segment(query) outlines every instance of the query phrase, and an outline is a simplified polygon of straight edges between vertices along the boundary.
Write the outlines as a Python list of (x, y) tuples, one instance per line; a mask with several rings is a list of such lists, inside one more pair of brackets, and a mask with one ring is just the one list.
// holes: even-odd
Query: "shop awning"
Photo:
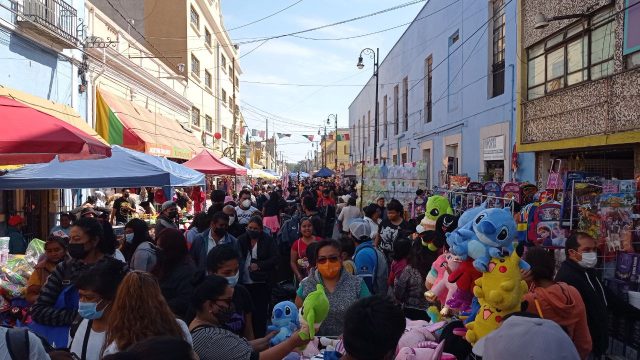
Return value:
[(156, 112), (151, 111), (134, 103), (102, 90), (98, 90), (96, 94), (96, 131), (110, 143), (116, 145), (158, 156), (188, 160), (203, 148), (197, 136), (182, 127), (176, 120), (170, 119)]
[[(19, 101), (17, 96), (11, 96), (6, 88), (2, 92), (7, 96), (0, 96), (0, 122), (3, 126), (3, 131), (0, 137), (0, 165), (11, 165), (48, 162), (57, 156), (62, 161), (82, 159), (99, 159), (111, 156), (111, 149), (109, 145), (93, 136), (80, 128), (84, 122), (80, 120), (74, 125), (72, 120), (66, 121), (60, 118), (41, 111), (36, 108), (36, 98), (24, 99), (25, 102)], [(40, 102), (48, 103), (43, 98)], [(59, 117), (64, 117), (61, 113)]]
[(224, 162), (210, 151), (206, 149), (203, 150), (190, 160), (182, 164), (189, 168), (208, 175), (238, 175), (239, 170), (233, 166)]
[(276, 176), (275, 176), (260, 169), (249, 169), (247, 173), (248, 176), (256, 178), (260, 178), (270, 180), (275, 180), (280, 178)]
[(220, 160), (226, 164), (232, 166), (237, 169), (236, 174), (237, 176), (246, 175), (247, 173), (247, 168), (246, 168), (227, 157), (222, 157)]
[(331, 170), (325, 167), (323, 167), (315, 173), (314, 172), (313, 177), (319, 177), (326, 178), (330, 177), (334, 175), (334, 172)]
[(96, 160), (83, 160), (60, 162), (56, 159), (46, 164), (39, 164), (27, 165), (17, 170), (9, 171), (4, 175), (0, 175), (0, 189), (64, 189), (155, 186), (181, 186), (204, 185), (205, 179), (203, 174), (164, 158), (150, 155), (113, 145), (111, 158)]

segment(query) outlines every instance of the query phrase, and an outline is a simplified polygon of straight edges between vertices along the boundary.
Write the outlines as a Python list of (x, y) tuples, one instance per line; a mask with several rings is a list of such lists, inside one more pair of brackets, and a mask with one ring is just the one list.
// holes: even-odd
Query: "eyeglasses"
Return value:
[(331, 263), (335, 263), (339, 262), (339, 256), (335, 255), (327, 257), (319, 257), (316, 262), (318, 263), (316, 264), (324, 264), (328, 261)]

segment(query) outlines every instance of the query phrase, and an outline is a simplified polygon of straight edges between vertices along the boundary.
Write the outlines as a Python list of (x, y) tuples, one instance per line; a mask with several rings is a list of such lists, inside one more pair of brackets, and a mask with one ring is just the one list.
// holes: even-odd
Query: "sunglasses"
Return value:
[(316, 262), (318, 263), (316, 264), (324, 264), (328, 261), (331, 263), (335, 263), (339, 262), (339, 256), (335, 255), (334, 256), (324, 257), (319, 257)]

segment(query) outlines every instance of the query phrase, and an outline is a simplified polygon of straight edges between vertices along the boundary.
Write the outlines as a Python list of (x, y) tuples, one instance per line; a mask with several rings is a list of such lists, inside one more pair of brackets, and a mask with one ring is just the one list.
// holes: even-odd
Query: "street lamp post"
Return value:
[(334, 171), (337, 172), (338, 170), (338, 127), (337, 118), (338, 118), (337, 114), (329, 114), (327, 118), (327, 125), (330, 125), (330, 121), (331, 117), (333, 117), (335, 121), (335, 135), (334, 133), (335, 139), (334, 137), (335, 145), (334, 166)]
[(375, 93), (375, 105), (374, 128), (374, 138), (373, 159), (373, 163), (377, 165), (377, 151), (378, 137), (379, 115), (378, 89), (379, 79), (378, 73), (379, 67), (379, 47), (375, 51), (370, 48), (366, 48), (361, 51), (359, 58), (357, 66), (360, 70), (364, 68), (363, 55), (369, 55), (373, 59), (374, 65), (374, 70), (373, 74), (376, 78)]

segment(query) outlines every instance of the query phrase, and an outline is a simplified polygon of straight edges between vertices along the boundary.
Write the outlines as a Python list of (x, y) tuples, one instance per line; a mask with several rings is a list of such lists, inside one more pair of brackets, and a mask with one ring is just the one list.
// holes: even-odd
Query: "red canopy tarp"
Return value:
[(46, 163), (58, 156), (59, 161), (97, 159), (107, 158), (111, 156), (111, 147), (101, 142), (87, 133), (60, 119), (30, 107), (9, 97), (0, 96), (0, 116), (4, 130), (0, 139), (0, 165), (10, 165), (36, 163)]
[(225, 163), (211, 152), (205, 149), (190, 160), (182, 164), (187, 167), (205, 174), (212, 175), (244, 175), (240, 172), (243, 170)]

